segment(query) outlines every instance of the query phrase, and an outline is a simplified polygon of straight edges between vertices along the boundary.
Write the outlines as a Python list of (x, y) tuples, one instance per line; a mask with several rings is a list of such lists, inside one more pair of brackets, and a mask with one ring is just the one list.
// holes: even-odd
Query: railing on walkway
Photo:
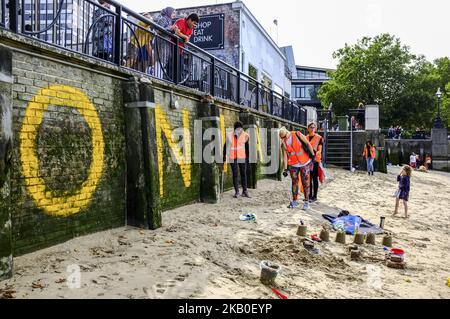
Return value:
[(364, 108), (359, 108), (361, 109), (350, 109), (349, 112), (350, 119), (349, 119), (352, 130), (357, 131), (365, 130), (365, 112), (366, 112)]
[(142, 16), (112, 0), (104, 0), (105, 4), (90, 0), (1, 0), (0, 27), (73, 51), (141, 72), (153, 77), (183, 86), (192, 88), (213, 96), (229, 100), (240, 105), (304, 125), (307, 119), (306, 110), (287, 98), (258, 82), (231, 66), (192, 44), (184, 44), (181, 39)]

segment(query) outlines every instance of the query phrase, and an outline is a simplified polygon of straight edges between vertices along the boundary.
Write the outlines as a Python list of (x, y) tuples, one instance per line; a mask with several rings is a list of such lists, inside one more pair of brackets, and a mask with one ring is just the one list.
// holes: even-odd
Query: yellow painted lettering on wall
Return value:
[(161, 108), (160, 105), (156, 105), (155, 111), (156, 121), (156, 133), (158, 160), (158, 164), (160, 188), (160, 195), (164, 196), (164, 152), (163, 135), (165, 136), (171, 152), (179, 166), (185, 187), (187, 188), (191, 186), (192, 172), (191, 147), (190, 124), (189, 110), (185, 109), (182, 112), (183, 134), (183, 151), (172, 138), (173, 129), (165, 113)]
[[(61, 85), (53, 85), (48, 88), (40, 90), (30, 103), (28, 104), (19, 138), (20, 142), (20, 154), (22, 169), (22, 173), (25, 178), (25, 182), (27, 190), (37, 206), (50, 216), (65, 217), (78, 213), (89, 205), (92, 199), (103, 173), (104, 157), (104, 142), (100, 119), (94, 106), (85, 93), (73, 87)], [(37, 156), (36, 141), (39, 128), (42, 123), (44, 114), (48, 109), (50, 105), (57, 106), (71, 107), (76, 109), (83, 116), (91, 131), (92, 159), (89, 169), (88, 177), (74, 195), (57, 197), (53, 196), (53, 193), (47, 189), (45, 182), (39, 171), (39, 160)]]
[(259, 154), (259, 160), (260, 162), (264, 162), (263, 154), (262, 149), (261, 141), (260, 136), (260, 129), (258, 126), (255, 131), (256, 131), (257, 143), (257, 150)]
[[(224, 115), (220, 115), (220, 124), (222, 139), (222, 150), (223, 148), (223, 147), (226, 143), (226, 132), (225, 121), (225, 117)], [(228, 166), (226, 162), (225, 162), (223, 167), (224, 173), (227, 173), (228, 171)]]

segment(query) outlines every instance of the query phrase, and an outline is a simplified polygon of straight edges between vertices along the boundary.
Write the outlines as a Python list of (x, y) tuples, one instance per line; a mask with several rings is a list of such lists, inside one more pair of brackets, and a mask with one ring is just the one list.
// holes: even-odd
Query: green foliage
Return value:
[(437, 110), (435, 93), (438, 87), (446, 88), (443, 100), (443, 107), (445, 115), (450, 112), (450, 86), (450, 59), (445, 57), (437, 60), (433, 63), (427, 62), (424, 56), (417, 56), (411, 53), (409, 47), (402, 45), (400, 39), (388, 34), (382, 34), (374, 38), (365, 37), (353, 45), (347, 45), (333, 54), (334, 58), (339, 59), (337, 70), (329, 74), (332, 79), (324, 84), (319, 91), (318, 96), (324, 106), (333, 103), (333, 110), (339, 115), (348, 114), (348, 110), (356, 108), (359, 103), (380, 105), (380, 119), (382, 128), (397, 124), (407, 128), (423, 127), (430, 127)]

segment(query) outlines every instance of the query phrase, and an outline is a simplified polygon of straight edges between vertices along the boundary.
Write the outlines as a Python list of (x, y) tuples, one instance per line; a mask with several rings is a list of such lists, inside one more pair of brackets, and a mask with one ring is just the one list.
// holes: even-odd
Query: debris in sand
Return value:
[(62, 278), (57, 280), (54, 282), (58, 284), (65, 283), (67, 280), (63, 278)]
[(397, 269), (406, 269), (406, 263), (404, 262), (396, 262), (389, 260), (387, 262), (387, 267)]
[(272, 288), (272, 291), (278, 296), (282, 299), (287, 299), (289, 298), (278, 291), (274, 288)]
[(320, 250), (317, 248), (315, 248), (315, 246), (314, 242), (308, 239), (305, 239), (303, 242), (303, 247), (310, 253), (316, 255), (320, 254)]
[(35, 289), (44, 289), (45, 287), (41, 282), (40, 280), (36, 281), (32, 283), (32, 288)]
[(256, 221), (257, 219), (257, 218), (256, 214), (250, 213), (246, 214), (244, 214), (240, 215), (240, 220), (243, 221)]
[(0, 299), (14, 299), (16, 298), (15, 294), (17, 293), (13, 288), (12, 286), (7, 286), (3, 289), (0, 289)]

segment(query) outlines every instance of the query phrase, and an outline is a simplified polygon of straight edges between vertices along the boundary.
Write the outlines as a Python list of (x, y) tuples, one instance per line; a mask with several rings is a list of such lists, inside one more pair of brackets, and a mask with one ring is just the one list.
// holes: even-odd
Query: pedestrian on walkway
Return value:
[(290, 174), (292, 181), (292, 191), (293, 199), (288, 208), (292, 209), (300, 205), (298, 200), (299, 192), (299, 186), (300, 180), (303, 189), (304, 199), (303, 210), (309, 210), (310, 178), (310, 173), (313, 167), (314, 150), (306, 138), (301, 132), (295, 131), (290, 132), (284, 127), (280, 129), (279, 136), (281, 140), (281, 145), (283, 156), (283, 161), (284, 169), (283, 174), (285, 178)]
[(371, 140), (367, 141), (365, 147), (364, 146), (363, 156), (366, 160), (367, 164), (367, 167), (368, 175), (374, 175), (374, 162), (376, 158), (376, 149)]

